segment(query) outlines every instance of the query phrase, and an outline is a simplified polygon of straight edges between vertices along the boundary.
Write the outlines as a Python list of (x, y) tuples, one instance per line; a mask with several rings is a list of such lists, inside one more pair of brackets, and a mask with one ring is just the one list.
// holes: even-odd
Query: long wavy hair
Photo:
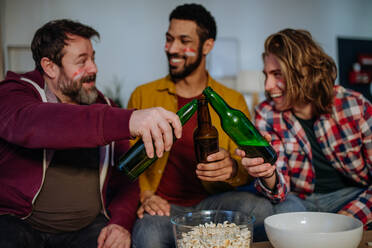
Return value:
[(263, 54), (263, 59), (269, 54), (274, 55), (278, 61), (280, 65), (282, 73), (286, 81), (286, 97), (288, 106), (292, 106), (302, 104), (312, 104), (312, 111), (315, 116), (322, 114), (331, 112), (332, 105), (334, 94), (333, 88), (335, 80), (337, 76), (337, 69), (334, 60), (324, 52), (322, 48), (313, 40), (311, 35), (308, 31), (304, 30), (284, 29), (268, 37), (265, 42), (265, 51)]

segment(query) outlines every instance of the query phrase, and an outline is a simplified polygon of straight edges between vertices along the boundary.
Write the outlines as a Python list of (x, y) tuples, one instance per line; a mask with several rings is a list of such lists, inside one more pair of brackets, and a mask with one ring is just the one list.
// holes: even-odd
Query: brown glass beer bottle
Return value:
[(204, 95), (198, 99), (198, 103), (197, 118), (198, 125), (193, 134), (195, 155), (198, 163), (208, 163), (207, 159), (208, 155), (215, 153), (219, 151), (218, 132), (216, 128), (211, 124), (211, 119), (208, 107), (208, 102)]

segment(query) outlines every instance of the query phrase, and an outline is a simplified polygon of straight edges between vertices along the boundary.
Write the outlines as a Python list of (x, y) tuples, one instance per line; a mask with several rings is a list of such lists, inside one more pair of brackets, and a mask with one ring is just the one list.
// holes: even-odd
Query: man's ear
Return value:
[(59, 67), (52, 61), (48, 58), (47, 57), (43, 57), (40, 62), (41, 66), (42, 67), (44, 72), (49, 78), (53, 79), (58, 75), (58, 71)]
[(214, 45), (214, 39), (210, 38), (206, 40), (203, 45), (203, 55), (205, 55), (209, 54), (212, 49), (213, 49)]

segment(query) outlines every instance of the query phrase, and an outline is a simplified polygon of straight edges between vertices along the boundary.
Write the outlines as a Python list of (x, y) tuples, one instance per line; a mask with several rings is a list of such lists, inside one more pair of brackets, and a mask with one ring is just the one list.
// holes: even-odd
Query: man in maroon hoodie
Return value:
[[(177, 115), (160, 108), (155, 108), (132, 111), (110, 106), (114, 103), (96, 89), (95, 84), (97, 69), (94, 59), (95, 53), (90, 39), (99, 35), (97, 31), (90, 27), (74, 21), (64, 19), (49, 22), (39, 29), (34, 36), (31, 47), (36, 66), (34, 71), (23, 74), (8, 72), (5, 80), (0, 83), (0, 239), (1, 247), (130, 247), (130, 233), (135, 217), (139, 194), (138, 185), (127, 180), (125, 176), (112, 168), (119, 156), (127, 150), (130, 137), (141, 136), (145, 144), (147, 154), (151, 157), (155, 154), (160, 157), (170, 149), (173, 140), (172, 127), (177, 138), (181, 137), (182, 127)], [(110, 202), (107, 201), (106, 192), (110, 188)]]

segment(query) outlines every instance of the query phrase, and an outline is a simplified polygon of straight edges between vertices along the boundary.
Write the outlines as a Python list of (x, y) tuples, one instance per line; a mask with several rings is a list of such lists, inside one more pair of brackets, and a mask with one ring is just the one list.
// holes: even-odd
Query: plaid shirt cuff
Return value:
[(345, 206), (341, 209), (350, 213), (356, 218), (360, 220), (365, 226), (369, 223), (372, 222), (372, 215), (371, 211), (367, 206), (367, 205), (357, 200), (355, 200), (350, 202)]

